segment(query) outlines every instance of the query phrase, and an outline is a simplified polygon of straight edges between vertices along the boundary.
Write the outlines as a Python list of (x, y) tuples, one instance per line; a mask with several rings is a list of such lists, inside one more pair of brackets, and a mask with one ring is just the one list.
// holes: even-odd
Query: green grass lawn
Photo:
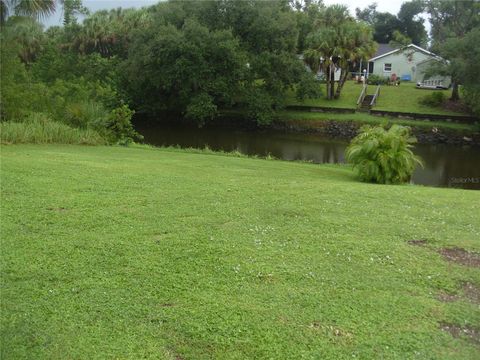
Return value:
[[(399, 86), (381, 86), (381, 92), (374, 110), (385, 110), (399, 112), (405, 112), (431, 114), (453, 115), (465, 115), (463, 114), (449, 111), (439, 108), (424, 106), (419, 103), (420, 98), (427, 95), (441, 90), (434, 90), (416, 89), (414, 82), (404, 82)], [(317, 99), (309, 99), (302, 102), (297, 100), (292, 92), (289, 96), (288, 101), (288, 105), (299, 105), (355, 109), (358, 98), (362, 90), (362, 85), (351, 81), (347, 81), (344, 86), (340, 98), (336, 100), (329, 100), (324, 97)], [(376, 85), (368, 85), (368, 94), (374, 94), (376, 89)], [(451, 96), (451, 90), (442, 90), (447, 97)], [(321, 84), (323, 92), (325, 93), (324, 84)]]
[[(381, 86), (381, 92), (376, 105), (374, 109), (379, 110), (383, 110), (403, 112), (419, 113), (426, 114), (463, 115), (465, 114), (450, 111), (439, 108), (431, 107), (420, 104), (419, 101), (424, 96), (437, 92), (443, 92), (448, 99), (451, 95), (451, 90), (439, 90), (417, 89), (414, 83), (408, 82), (404, 82), (399, 86)], [(370, 90), (374, 93), (375, 86), (370, 86)]]
[[(480, 269), (445, 261), (437, 250), (453, 246), (480, 251), (480, 192), (412, 186), (382, 186), (356, 182), (348, 166), (308, 164), (146, 148), (27, 145), (1, 147), (1, 211), (2, 263), (1, 359), (138, 359), (142, 358), (191, 359), (479, 359), (480, 348), (466, 336), (455, 337), (440, 329), (442, 322), (473, 327), (480, 325), (480, 307), (465, 297), (462, 287), (465, 281), (480, 287)], [(456, 301), (442, 302), (437, 297), (443, 293), (459, 295)], [(407, 241), (424, 238), (427, 246), (411, 246)]]
[[(358, 106), (356, 104), (362, 90), (362, 84), (357, 84), (352, 81), (347, 81), (343, 87), (341, 95), (339, 99), (333, 100), (328, 100), (323, 96), (326, 92), (326, 85), (318, 83), (322, 90), (322, 96), (317, 99), (307, 99), (303, 101), (300, 101), (296, 99), (294, 92), (290, 92), (288, 98), (287, 105), (294, 105), (317, 106), (323, 107), (344, 108), (354, 109)], [(371, 87), (372, 92), (375, 90)]]

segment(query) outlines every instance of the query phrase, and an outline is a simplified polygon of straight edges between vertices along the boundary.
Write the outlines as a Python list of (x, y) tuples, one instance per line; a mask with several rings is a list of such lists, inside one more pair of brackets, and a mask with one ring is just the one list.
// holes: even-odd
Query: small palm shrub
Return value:
[(352, 140), (345, 153), (347, 161), (352, 164), (361, 181), (385, 184), (395, 184), (404, 183), (409, 181), (417, 164), (422, 165), (421, 159), (412, 153), (411, 149), (417, 140), (411, 136), (409, 127), (394, 125), (387, 130), (379, 126), (375, 127), (367, 126), (362, 127), (359, 134)]

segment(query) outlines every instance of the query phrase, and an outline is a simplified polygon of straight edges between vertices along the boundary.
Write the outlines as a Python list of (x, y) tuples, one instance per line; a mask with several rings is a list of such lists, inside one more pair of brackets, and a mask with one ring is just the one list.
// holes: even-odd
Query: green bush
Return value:
[(246, 105), (247, 115), (248, 118), (255, 121), (258, 126), (266, 126), (270, 124), (273, 120), (274, 114), (273, 106), (274, 100), (268, 93), (263, 91), (260, 89), (253, 89), (247, 96), (247, 101)]
[(108, 138), (111, 143), (115, 142), (122, 145), (127, 145), (136, 139), (140, 140), (144, 138), (135, 131), (131, 122), (131, 119), (134, 113), (127, 105), (123, 105), (113, 110), (112, 110), (108, 117), (105, 125), (99, 124), (99, 129), (106, 129)]
[(386, 77), (373, 74), (370, 74), (368, 77), (367, 82), (368, 84), (375, 85), (384, 85), (388, 84), (390, 80), (389, 77)]
[(200, 93), (199, 95), (195, 96), (191, 99), (191, 102), (187, 105), (185, 115), (186, 118), (196, 121), (200, 127), (204, 125), (208, 120), (212, 120), (217, 113), (217, 106), (214, 102), (214, 100), (211, 96), (206, 93)]
[(349, 163), (352, 163), (361, 181), (388, 184), (395, 184), (404, 183), (409, 181), (417, 164), (422, 164), (420, 158), (414, 155), (411, 150), (412, 144), (417, 140), (410, 136), (410, 128), (397, 125), (393, 125), (388, 131), (381, 127), (372, 127), (367, 125), (361, 128), (359, 135), (353, 139), (351, 143), (346, 150), (346, 158)]
[(432, 94), (426, 95), (421, 98), (420, 97), (419, 103), (426, 106), (435, 107), (441, 107), (445, 101), (446, 99), (446, 95), (442, 92), (433, 92)]
[(479, 117), (480, 117), (480, 84), (474, 86), (470, 85), (462, 87), (462, 92), (463, 98), (465, 103), (473, 114)]
[(100, 104), (93, 102), (82, 102), (78, 103), (73, 103), (67, 104), (64, 110), (64, 116), (57, 119), (63, 122), (72, 127), (85, 129), (93, 126), (99, 131), (98, 124), (102, 124), (106, 122), (108, 115), (108, 111)]
[(19, 144), (23, 143), (44, 144), (48, 143), (67, 144), (76, 144), (97, 145), (106, 144), (105, 140), (99, 133), (92, 129), (84, 129), (72, 128), (65, 124), (53, 121), (46, 114), (36, 113), (32, 113), (21, 122), (7, 121), (0, 123), (0, 139), (2, 144)]

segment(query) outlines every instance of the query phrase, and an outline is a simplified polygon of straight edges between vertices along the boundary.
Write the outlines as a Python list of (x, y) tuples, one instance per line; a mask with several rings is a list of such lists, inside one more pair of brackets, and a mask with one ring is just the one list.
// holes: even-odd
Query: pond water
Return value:
[[(145, 143), (158, 146), (173, 146), (203, 148), (207, 146), (213, 150), (233, 151), (237, 150), (244, 154), (264, 156), (269, 154), (277, 158), (287, 160), (305, 160), (317, 163), (344, 163), (344, 151), (349, 142), (342, 140), (333, 139), (314, 134), (294, 133), (287, 133), (273, 130), (255, 131), (250, 131), (227, 128), (205, 128), (199, 129), (191, 126), (166, 124), (153, 125), (138, 124), (136, 128), (145, 138)], [(452, 187), (480, 190), (480, 147), (465, 147), (449, 145), (433, 145), (417, 144), (413, 152), (422, 157), (425, 164), (424, 168), (417, 167), (412, 179), (413, 183), (431, 186)]]

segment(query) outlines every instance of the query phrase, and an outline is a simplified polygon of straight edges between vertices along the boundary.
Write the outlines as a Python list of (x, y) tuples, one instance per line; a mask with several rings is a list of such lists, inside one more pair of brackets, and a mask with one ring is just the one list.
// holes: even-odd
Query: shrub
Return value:
[(414, 155), (411, 150), (412, 144), (417, 140), (410, 136), (410, 128), (397, 125), (393, 125), (388, 131), (379, 126), (375, 127), (367, 126), (362, 127), (358, 136), (354, 138), (346, 150), (346, 158), (349, 163), (352, 163), (361, 181), (388, 184), (395, 184), (408, 182), (417, 164), (422, 164), (420, 158)]
[(375, 85), (384, 85), (389, 83), (389, 77), (386, 77), (373, 74), (370, 74), (368, 77), (367, 82), (368, 84)]
[(265, 126), (270, 124), (273, 120), (274, 112), (272, 104), (274, 103), (274, 99), (266, 92), (259, 89), (253, 89), (247, 96), (247, 102), (246, 106), (248, 118), (255, 121), (258, 126)]
[(445, 94), (442, 92), (433, 92), (432, 94), (426, 95), (421, 98), (420, 97), (419, 103), (426, 106), (435, 107), (441, 107), (445, 101), (446, 99)]
[(217, 106), (214, 102), (214, 100), (209, 94), (205, 93), (201, 93), (192, 98), (190, 103), (186, 106), (185, 117), (192, 120), (196, 121), (200, 127), (204, 125), (208, 120), (212, 120), (217, 113)]
[(92, 129), (80, 129), (72, 128), (65, 124), (52, 121), (49, 117), (44, 114), (38, 113), (32, 113), (22, 122), (16, 122), (8, 121), (0, 123), (0, 135), (1, 143), (8, 144), (33, 143), (38, 144), (54, 143), (61, 144), (76, 144), (97, 145), (106, 144), (105, 139)]
[(464, 101), (469, 108), (472, 113), (477, 116), (480, 117), (480, 101), (477, 100), (480, 99), (480, 84), (475, 86), (470, 85), (462, 87), (462, 93), (464, 100)]
[(106, 122), (108, 116), (108, 112), (102, 105), (95, 102), (80, 102), (78, 103), (70, 103), (65, 106), (63, 120), (60, 116), (59, 119), (61, 121), (66, 122), (66, 124), (72, 127), (85, 129), (92, 126), (99, 131), (98, 124), (102, 124)]
[(141, 140), (143, 137), (135, 131), (131, 122), (131, 119), (134, 113), (127, 105), (123, 105), (113, 110), (112, 110), (107, 119), (105, 126), (103, 124), (99, 124), (99, 129), (106, 129), (108, 138), (110, 142), (114, 142), (118, 143), (122, 145), (127, 145), (136, 139)]

